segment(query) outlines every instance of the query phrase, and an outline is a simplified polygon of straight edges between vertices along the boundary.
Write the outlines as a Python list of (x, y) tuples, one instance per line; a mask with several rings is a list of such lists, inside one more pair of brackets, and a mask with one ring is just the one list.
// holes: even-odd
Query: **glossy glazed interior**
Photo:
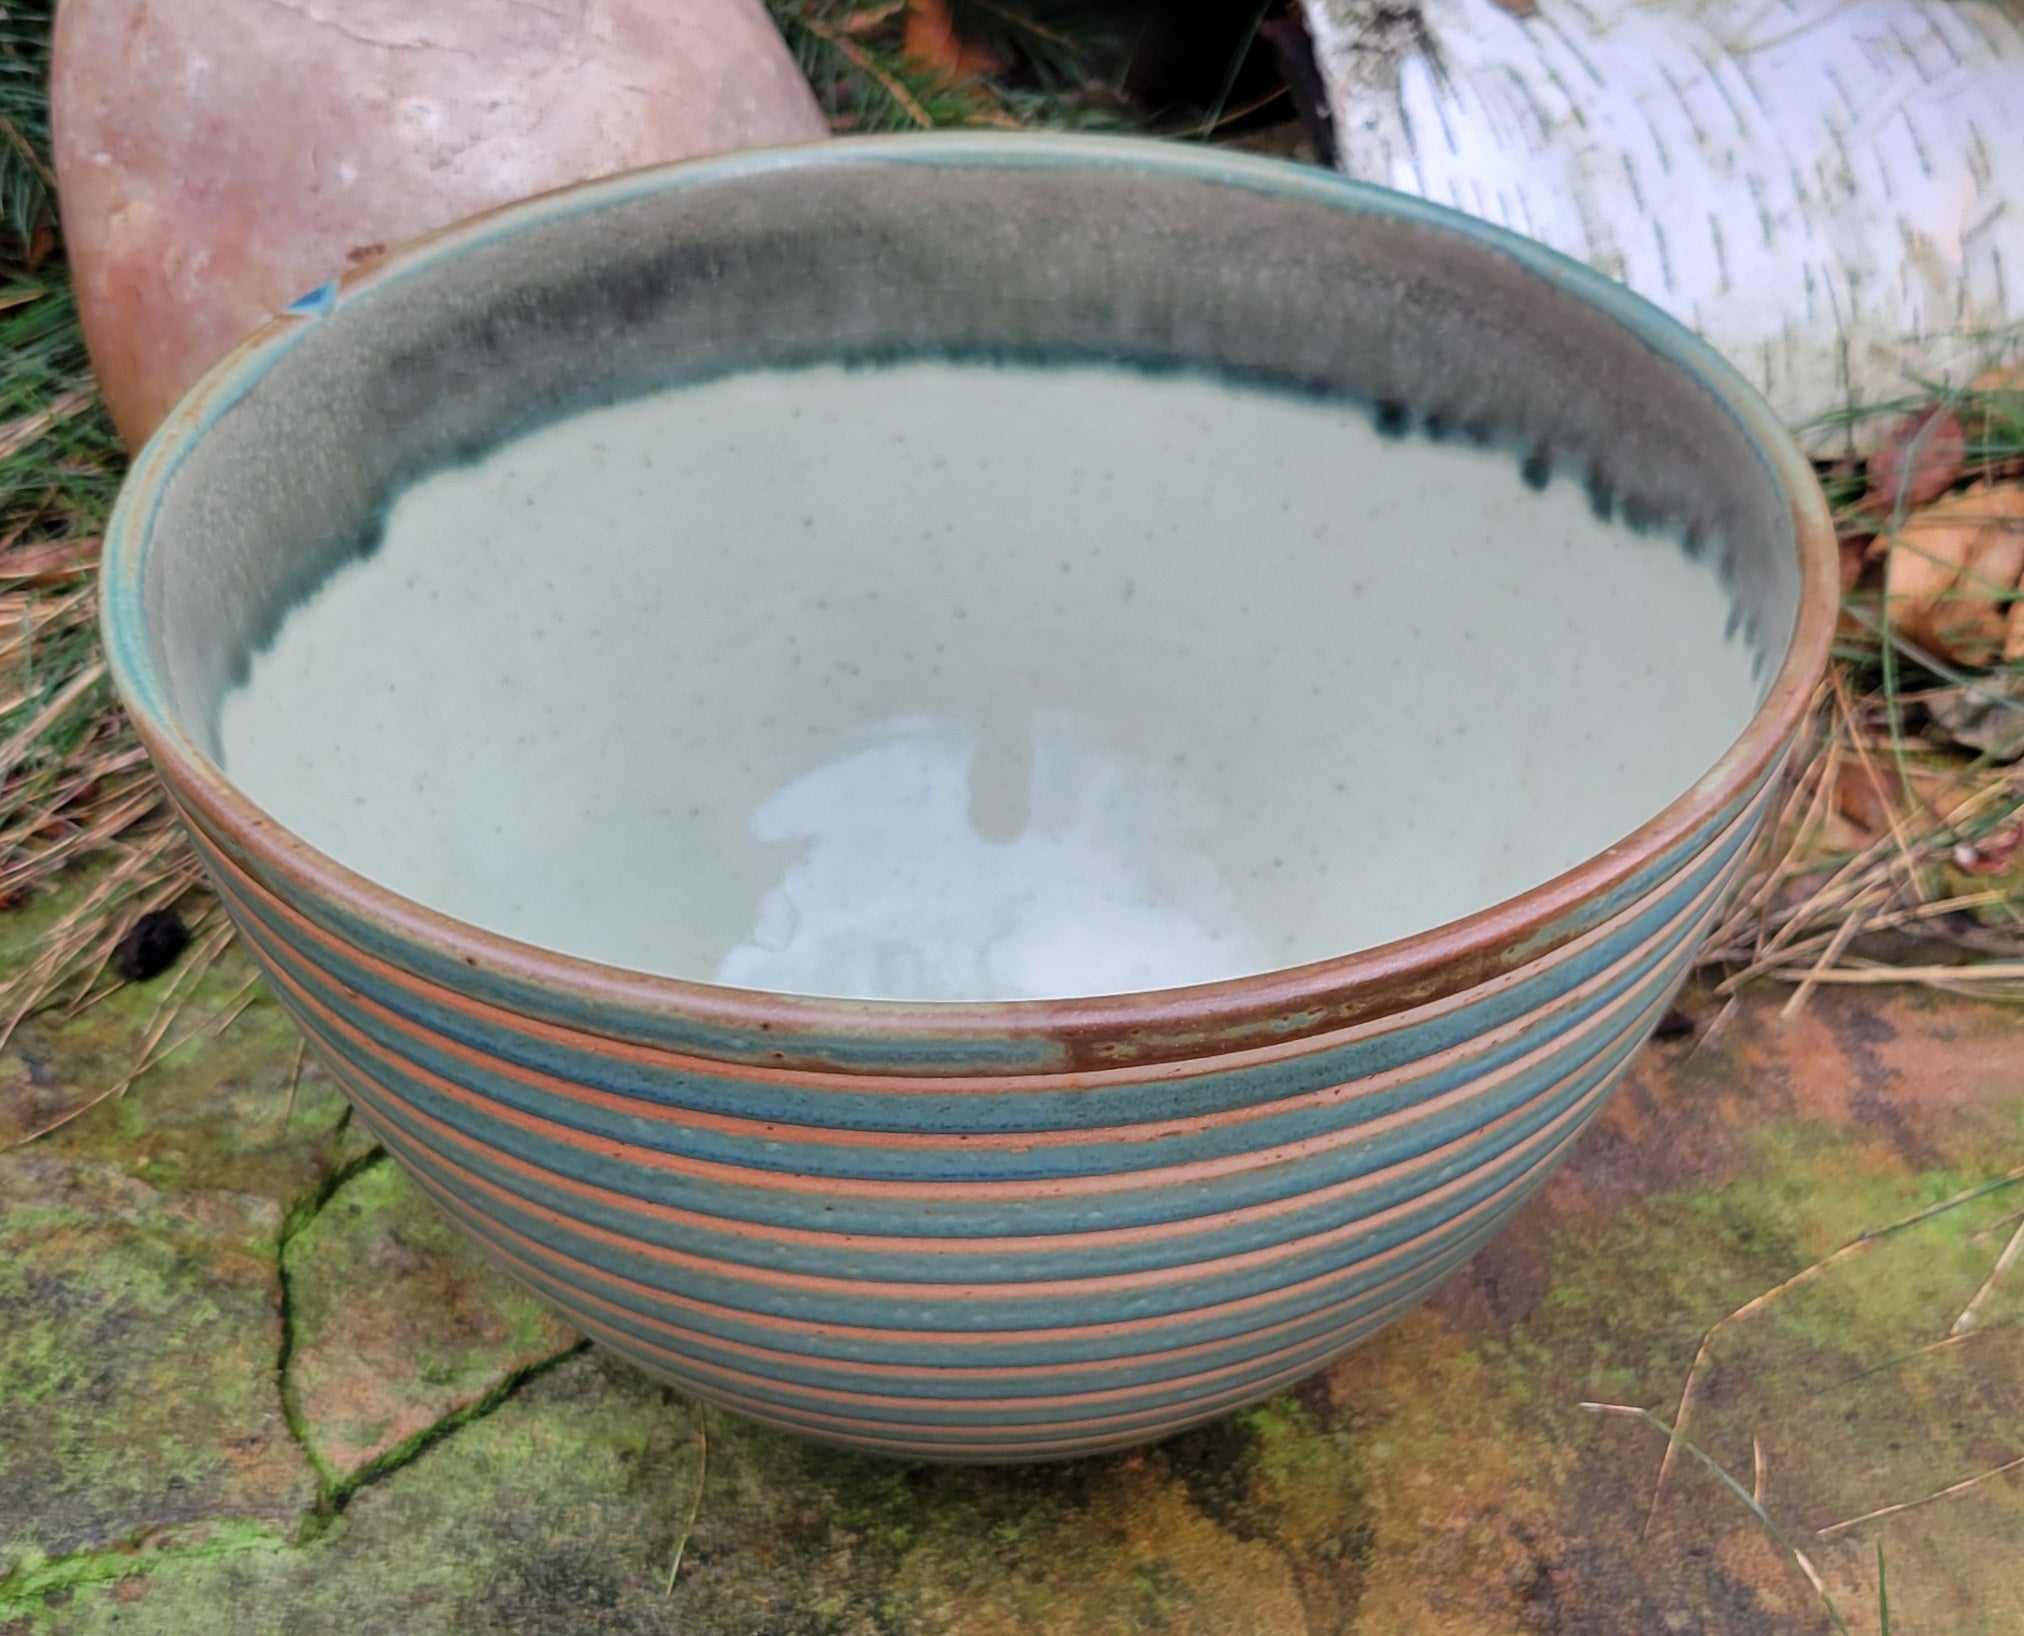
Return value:
[(1531, 486), (1513, 450), (1387, 428), (1361, 400), (1259, 391), (1201, 373), (931, 360), (742, 372), (566, 417), (404, 492), (377, 543), (293, 609), (222, 712), (224, 772), (268, 814), (357, 873), (472, 925), (613, 966), (778, 993), (945, 1003), (1127, 993), (1247, 976), (1389, 942), (1523, 893), (1621, 840), (1693, 785), (1745, 729), (1762, 691), (1717, 575), (1670, 534), (1600, 517), (1573, 475)]

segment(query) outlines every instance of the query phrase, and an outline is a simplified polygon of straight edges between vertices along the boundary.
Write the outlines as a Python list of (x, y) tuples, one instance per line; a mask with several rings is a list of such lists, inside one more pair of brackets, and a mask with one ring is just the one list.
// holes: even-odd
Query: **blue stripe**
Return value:
[[(1094, 1324), (1145, 1316), (1165, 1316), (1291, 1286), (1307, 1278), (1333, 1273), (1429, 1234), (1537, 1163), (1537, 1154), (1519, 1150), (1557, 1115), (1598, 1105), (1638, 1041), (1633, 1035), (1518, 1129), (1478, 1145), (1454, 1161), (1455, 1178), (1412, 1179), (1362, 1201), (1353, 1219), (1401, 1206), (1395, 1217), (1336, 1243), (1290, 1253), (1263, 1266), (1209, 1273), (1142, 1289), (1101, 1288), (1069, 1296), (1005, 1293), (1001, 1300), (938, 1295), (913, 1300), (885, 1291), (803, 1290), (764, 1285), (739, 1276), (740, 1264), (723, 1260), (706, 1269), (667, 1267), (650, 1256), (555, 1227), (516, 1204), (485, 1197), (481, 1208), (529, 1238), (565, 1249), (573, 1258), (649, 1287), (788, 1319), (900, 1329), (987, 1329)], [(942, 1255), (932, 1252), (902, 1259), (902, 1280), (943, 1283), (953, 1274)], [(1070, 1269), (1071, 1276), (1102, 1277), (1115, 1271), (1108, 1260), (1086, 1255)], [(1423, 1193), (1441, 1179), (1461, 1182), (1448, 1198), (1422, 1200)], [(615, 1231), (644, 1245), (647, 1241), (635, 1217)], [(868, 1276), (833, 1263), (823, 1275), (841, 1279)], [(961, 1275), (979, 1293), (990, 1285), (966, 1264)]]
[[(1535, 1037), (1483, 1048), (1468, 1073), (1487, 1073), (1590, 1016), (1607, 995), (1562, 1008), (1556, 1003), (1651, 939), (1739, 860), (1751, 834), (1742, 829), (1695, 862), (1666, 892), (1576, 958), (1417, 1026), (1392, 1028), (1345, 1045), (1278, 1062), (1196, 1071), (1155, 1082), (1064, 1091), (968, 1091), (945, 1097), (845, 1092), (650, 1068), (482, 1026), (447, 1008), (435, 1007), (355, 963), (298, 947), (285, 927), (240, 893), (229, 892), (236, 918), (265, 952), (333, 1009), (346, 1011), (345, 991), (363, 996), (422, 1030), (499, 1060), (645, 1104), (640, 1120), (551, 1097), (499, 1074), (474, 1074), (466, 1063), (374, 1018), (354, 1013), (349, 1019), (380, 1047), (511, 1106), (601, 1135), (674, 1151), (724, 1162), (793, 1170), (802, 1162), (793, 1127), (978, 1136), (1067, 1130), (1193, 1117), (1306, 1095), (1397, 1069), (1530, 1016)], [(781, 1125), (774, 1159), (740, 1150), (730, 1137), (717, 1146), (692, 1146), (650, 1116), (671, 1108)], [(1119, 1150), (1106, 1144), (1089, 1165), (1098, 1174), (1120, 1163)], [(1405, 1104), (1403, 1095), (1373, 1106), (1371, 1117)], [(1631, 981), (1663, 952), (1625, 976)], [(1438, 1092), (1433, 1082), (1413, 1098)], [(862, 1174), (899, 1174), (875, 1167)]]
[[(306, 896), (254, 859), (242, 859), (242, 868), (262, 888), (337, 941), (455, 993), (467, 995), (512, 1014), (605, 1038), (721, 1061), (763, 1067), (772, 1062), (783, 1040), (724, 1029), (677, 1014), (563, 996), (488, 969), (468, 967), (447, 954), (404, 940), (328, 900)], [(877, 1006), (866, 1004), (867, 1035), (795, 1035), (791, 1041), (796, 1057), (824, 1061), (846, 1072), (939, 1075), (1038, 1073), (1065, 1070), (1056, 1047), (1014, 1038), (989, 1041), (908, 1040), (877, 1028)], [(1747, 845), (1771, 792), (1768, 772), (1708, 821), (1610, 891), (1585, 900), (1533, 940), (1543, 952), (1643, 905), (1747, 812), (1752, 815), (1720, 848), (1725, 858)], [(337, 955), (329, 965), (348, 986), (448, 1037), (462, 1036), (487, 1051), (510, 1050), (528, 1066), (539, 1066), (550, 1048), (521, 1034), (498, 1037)], [(648, 1073), (637, 1082), (638, 1093), (649, 1098), (726, 1095), (725, 1083), (705, 1078)], [(984, 1109), (967, 1093), (941, 1103), (945, 1122), (971, 1130)], [(638, 1069), (607, 1059), (598, 1064), (599, 1087), (621, 1088)], [(1080, 1105), (1103, 1089), (1053, 1094), (1058, 1118), (1074, 1119)], [(1340, 1077), (1382, 1070), (1382, 1057), (1368, 1056)], [(1456, 1019), (1456, 1038), (1494, 1024)], [(1007, 1090), (1026, 1108), (1036, 1093), (1020, 1093), (1015, 1082)], [(1537, 998), (1504, 1002), (1518, 1016)], [(746, 1082), (731, 1082), (731, 1094), (742, 1095)], [(839, 1105), (834, 1118), (847, 1121), (850, 1110)], [(937, 1098), (911, 1098), (932, 1109)], [(1608, 964), (1607, 957), (1591, 956), (1595, 968)]]

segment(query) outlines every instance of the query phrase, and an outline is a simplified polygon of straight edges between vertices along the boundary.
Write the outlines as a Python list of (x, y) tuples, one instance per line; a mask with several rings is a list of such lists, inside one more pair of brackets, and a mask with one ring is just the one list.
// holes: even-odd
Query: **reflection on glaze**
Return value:
[(1759, 693), (1716, 577), (1669, 540), (1597, 519), (1572, 480), (1534, 490), (1505, 453), (1382, 434), (1368, 410), (1192, 377), (927, 362), (738, 376), (572, 417), (414, 486), (392, 507), (384, 541), (293, 611), (220, 717), (225, 766), (249, 796), (314, 845), (416, 901), (523, 940), (626, 967), (741, 985), (866, 998), (972, 999), (1101, 993), (1214, 979), (1336, 955), (1457, 918), (1544, 881), (1617, 841), (1694, 783), (1743, 728)]
[(1176, 986), (1258, 968), (1266, 961), (1211, 862), (1190, 833), (1209, 827), (1184, 784), (1082, 741), (1072, 720), (981, 734), (949, 720), (916, 718), (892, 722), (867, 743), (796, 779), (760, 804), (751, 817), (754, 840), (793, 846), (795, 858), (761, 901), (752, 933), (720, 962), (716, 975), (724, 984), (781, 991), (940, 999), (1045, 995)]

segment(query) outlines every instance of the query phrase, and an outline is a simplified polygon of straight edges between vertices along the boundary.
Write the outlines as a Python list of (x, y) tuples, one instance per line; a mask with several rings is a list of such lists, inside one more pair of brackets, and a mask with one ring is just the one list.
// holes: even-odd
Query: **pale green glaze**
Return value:
[(357, 872), (464, 921), (610, 965), (778, 992), (899, 1000), (1008, 1000), (1169, 988), (1301, 964), (1424, 930), (1537, 886), (1623, 838), (1697, 780), (1747, 724), (1760, 693), (1728, 596), (1677, 535), (1598, 517), (1571, 476), (1534, 491), (1509, 449), (1379, 431), (1370, 405), (1169, 373), (931, 361), (739, 374), (580, 414), (422, 481), (394, 504), (379, 543), (297, 607), (222, 712), (226, 771), (259, 806)]

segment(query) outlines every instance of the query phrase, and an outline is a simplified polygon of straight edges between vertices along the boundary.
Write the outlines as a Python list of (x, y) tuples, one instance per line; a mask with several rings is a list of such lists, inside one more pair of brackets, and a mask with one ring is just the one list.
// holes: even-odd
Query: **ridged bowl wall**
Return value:
[[(908, 1457), (1026, 1461), (1140, 1443), (1214, 1416), (1315, 1370), (1425, 1297), (1497, 1232), (1575, 1143), (1667, 1006), (1753, 843), (1827, 654), (1836, 588), (1832, 538), (1811, 472), (1751, 389), (1683, 330), (1604, 279), (1496, 228), (1320, 172), (1195, 149), (1091, 139), (957, 138), (847, 142), (643, 172), (554, 194), (458, 226), (312, 296), (232, 356), (182, 405), (138, 461), (107, 536), (104, 629), (119, 689), (244, 940), (371, 1130), (497, 1265), (598, 1341), (711, 1402), (804, 1435)], [(515, 943), (406, 902), (306, 846), (238, 794), (217, 765), (217, 704), (286, 610), (350, 551), (389, 492), (540, 413), (738, 366), (947, 348), (1194, 364), (1406, 406), (1578, 472), (1621, 513), (1678, 525), (1717, 556), (1736, 614), (1764, 656), (1764, 700), (1746, 732), (1694, 787), (1615, 847), (1535, 890), (1423, 935), (1321, 964), (1199, 988), (1104, 999), (934, 1006), (780, 997), (635, 975)]]

